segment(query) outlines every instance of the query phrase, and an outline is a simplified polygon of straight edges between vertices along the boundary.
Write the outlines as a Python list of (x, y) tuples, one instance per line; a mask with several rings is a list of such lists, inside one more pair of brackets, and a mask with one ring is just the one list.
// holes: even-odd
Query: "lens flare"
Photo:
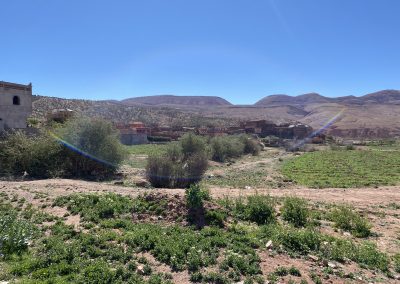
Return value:
[(49, 132), (52, 137), (59, 143), (65, 147), (78, 154), (92, 160), (106, 165), (112, 167), (114, 167), (117, 166), (103, 159), (96, 157), (93, 155), (80, 149), (74, 145), (70, 143), (58, 136), (54, 133), (53, 132)]
[(290, 148), (293, 149), (300, 147), (310, 141), (313, 137), (321, 133), (335, 123), (341, 116), (344, 113), (345, 109), (345, 108), (344, 108), (341, 110), (335, 115), (326, 122), (322, 127), (317, 130), (313, 131), (312, 133), (302, 140)]

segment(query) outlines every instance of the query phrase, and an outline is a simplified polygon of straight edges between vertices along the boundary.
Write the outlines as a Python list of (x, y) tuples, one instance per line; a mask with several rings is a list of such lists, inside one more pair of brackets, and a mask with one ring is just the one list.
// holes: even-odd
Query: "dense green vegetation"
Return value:
[[(9, 203), (3, 200), (0, 209), (0, 241), (14, 232), (6, 245), (0, 247), (2, 256), (0, 264), (4, 269), (0, 274), (0, 280), (16, 279), (24, 283), (172, 283), (172, 275), (168, 273), (160, 273), (141, 253), (150, 253), (158, 261), (170, 267), (171, 272), (188, 270), (192, 282), (219, 283), (231, 283), (246, 280), (246, 283), (264, 283), (261, 273), (259, 251), (265, 249), (265, 244), (272, 241), (275, 253), (288, 253), (293, 257), (301, 257), (310, 253), (326, 260), (346, 261), (351, 260), (369, 269), (378, 269), (385, 272), (390, 270), (390, 259), (386, 254), (379, 251), (372, 242), (355, 242), (321, 233), (318, 228), (310, 223), (305, 227), (294, 227), (289, 223), (281, 222), (277, 217), (276, 205), (279, 201), (267, 196), (252, 196), (234, 201), (226, 199), (219, 202), (227, 211), (230, 221), (225, 220), (221, 226), (207, 226), (199, 230), (194, 227), (171, 224), (147, 222), (132, 222), (132, 214), (140, 212), (156, 216), (163, 210), (168, 210), (168, 206), (155, 203), (145, 197), (131, 198), (109, 193), (104, 195), (88, 194), (75, 194), (56, 199), (53, 205), (66, 207), (71, 214), (78, 214), (82, 217), (81, 224), (86, 230), (77, 230), (58, 219), (43, 218), (28, 206), (14, 209)], [(187, 190), (186, 202), (188, 209), (203, 207), (204, 201), (213, 202), (207, 194), (199, 186), (193, 186)], [(297, 211), (302, 212), (307, 204), (290, 197), (282, 201), (281, 215), (290, 210), (289, 216), (294, 216)], [(301, 277), (300, 271), (295, 267), (281, 267), (267, 276), (271, 283), (287, 275)], [(393, 258), (393, 269), (398, 269), (398, 255)], [(57, 221), (47, 226), (42, 223), (49, 220)]]
[(319, 151), (305, 154), (299, 157), (294, 158), (284, 163), (282, 170), (283, 174), (288, 178), (300, 184), (312, 187), (322, 188), (327, 187), (357, 187), (366, 186), (393, 185), (400, 182), (400, 151), (360, 151), (356, 150), (346, 151)]
[(74, 177), (93, 178), (100, 179), (113, 174), (118, 168), (125, 157), (125, 153), (122, 146), (119, 141), (118, 133), (109, 122), (99, 119), (94, 120), (85, 118), (78, 118), (80, 119), (71, 120), (64, 124), (53, 129), (44, 130), (39, 134), (35, 136), (28, 136), (21, 132), (12, 133), (5, 139), (0, 141), (0, 175), (5, 176), (21, 176), (26, 173), (31, 177), (38, 178), (63, 177)]

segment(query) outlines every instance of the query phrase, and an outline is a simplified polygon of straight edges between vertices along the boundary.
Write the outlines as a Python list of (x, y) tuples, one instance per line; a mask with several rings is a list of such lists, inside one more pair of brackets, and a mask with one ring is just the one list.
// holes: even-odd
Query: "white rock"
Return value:
[(271, 249), (273, 246), (272, 240), (269, 240), (266, 244), (266, 248), (269, 249)]

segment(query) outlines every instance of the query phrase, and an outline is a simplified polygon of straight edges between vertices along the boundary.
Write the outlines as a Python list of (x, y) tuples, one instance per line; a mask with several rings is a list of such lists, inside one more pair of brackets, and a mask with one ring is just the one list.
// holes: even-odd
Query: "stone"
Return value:
[(268, 249), (272, 249), (273, 245), (272, 241), (270, 239), (266, 244), (266, 248)]
[(333, 262), (328, 262), (327, 266), (328, 264), (328, 268), (329, 267), (333, 269), (336, 269), (337, 267), (337, 265)]
[(142, 275), (144, 275), (145, 270), (144, 272), (144, 266), (143, 265), (139, 265), (137, 268), (137, 272)]
[(316, 262), (320, 259), (316, 256), (314, 255), (309, 254), (311, 255), (308, 255), (308, 258)]
[(146, 180), (137, 180), (139, 181), (135, 181), (135, 185), (139, 187), (149, 187), (150, 183)]

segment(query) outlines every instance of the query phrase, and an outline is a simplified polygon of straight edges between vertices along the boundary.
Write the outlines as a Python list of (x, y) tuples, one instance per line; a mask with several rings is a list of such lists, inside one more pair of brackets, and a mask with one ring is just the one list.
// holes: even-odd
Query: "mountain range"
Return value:
[(309, 124), (315, 129), (323, 129), (330, 135), (362, 139), (367, 138), (381, 138), (400, 137), (400, 90), (384, 90), (358, 97), (350, 96), (331, 98), (315, 93), (310, 93), (297, 96), (279, 95), (269, 95), (250, 105), (234, 105), (221, 97), (197, 96), (183, 96), (165, 95), (131, 98), (120, 101), (110, 100), (106, 101), (72, 100), (38, 96), (33, 103), (33, 115), (39, 119), (45, 117), (46, 113), (55, 108), (68, 108), (89, 116), (99, 116), (114, 121), (121, 121), (140, 120), (150, 125), (230, 125), (235, 125), (239, 121), (257, 119), (266, 119), (277, 123), (293, 121), (298, 121)]
[[(354, 96), (347, 96), (332, 98), (323, 96), (317, 93), (309, 93), (297, 96), (291, 96), (283, 94), (271, 95), (264, 97), (252, 105), (257, 106), (271, 106), (294, 105), (302, 105), (326, 103), (337, 103), (349, 105), (382, 104), (400, 104), (400, 90), (383, 90), (378, 92), (373, 93), (358, 97)], [(115, 101), (123, 104), (130, 105), (166, 106), (184, 106), (203, 107), (233, 106), (233, 104), (223, 98), (214, 96), (186, 96), (164, 95), (157, 95), (153, 96), (148, 96), (128, 98), (121, 101)]]

